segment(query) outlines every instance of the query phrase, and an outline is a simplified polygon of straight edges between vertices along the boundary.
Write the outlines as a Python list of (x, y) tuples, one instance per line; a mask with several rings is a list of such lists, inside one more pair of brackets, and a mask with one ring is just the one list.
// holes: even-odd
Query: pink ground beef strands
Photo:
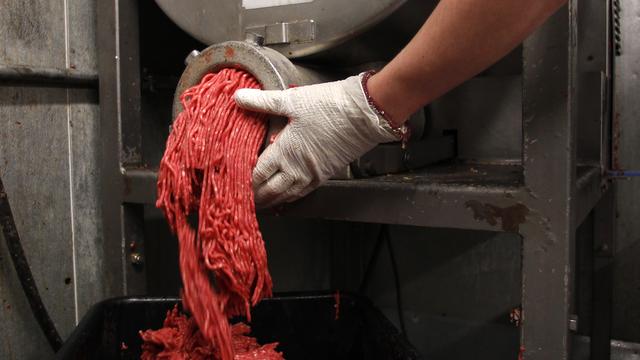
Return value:
[(267, 257), (256, 217), (251, 181), (251, 175), (266, 132), (265, 115), (243, 110), (236, 106), (233, 95), (238, 88), (261, 88), (256, 79), (245, 71), (227, 68), (218, 72), (205, 75), (201, 82), (185, 91), (181, 96), (183, 110), (175, 120), (159, 170), (157, 207), (163, 211), (172, 230), (178, 236), (180, 253), (179, 260), (183, 285), (182, 298), (184, 310), (191, 314), (190, 318), (179, 314), (177, 308), (168, 313), (163, 329), (140, 332), (143, 339), (143, 359), (284, 359), (275, 349), (277, 344), (259, 345), (256, 340), (247, 336), (251, 329), (245, 324), (230, 325), (228, 319), (235, 316), (245, 316), (250, 323), (250, 311), (262, 298), (271, 296), (272, 282), (267, 266)]

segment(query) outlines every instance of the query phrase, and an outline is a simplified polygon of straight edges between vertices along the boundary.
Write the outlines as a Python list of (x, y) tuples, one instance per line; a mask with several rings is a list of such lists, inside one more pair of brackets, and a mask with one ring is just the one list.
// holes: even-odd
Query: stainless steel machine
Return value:
[[(437, 1), (405, 0), (257, 0), (220, 1), (194, 0), (184, 1), (158, 0), (156, 2), (177, 25), (203, 43), (214, 44), (232, 40), (244, 40), (248, 34), (261, 35), (264, 39), (264, 45), (272, 48), (289, 58), (322, 58), (332, 61), (356, 63), (387, 59), (394, 54), (393, 49), (400, 49), (422, 24), (435, 5)], [(335, 55), (340, 50), (340, 56)]]
[[(187, 56), (185, 69), (177, 87), (174, 100), (174, 119), (181, 110), (179, 96), (187, 88), (196, 84), (207, 73), (223, 67), (238, 67), (252, 73), (266, 90), (281, 90), (290, 87), (340, 79), (367, 69), (380, 68), (417, 30), (433, 6), (432, 1), (354, 1), (346, 3), (338, 1), (276, 0), (247, 0), (238, 2), (188, 1), (182, 2), (161, 0), (156, 1), (172, 20), (191, 35), (210, 46), (201, 51), (194, 50)], [(454, 156), (455, 137), (433, 128), (427, 108), (413, 115), (409, 123), (411, 138), (404, 148), (400, 143), (380, 145), (333, 177), (343, 179), (392, 173), (422, 167)], [(268, 137), (284, 128), (287, 119), (271, 118)], [(380, 37), (382, 26), (389, 35), (389, 25), (380, 23), (404, 24), (392, 36)], [(368, 41), (372, 36), (384, 41)], [(358, 47), (370, 50), (363, 52), (358, 51)], [(407, 13), (417, 14), (408, 18)]]

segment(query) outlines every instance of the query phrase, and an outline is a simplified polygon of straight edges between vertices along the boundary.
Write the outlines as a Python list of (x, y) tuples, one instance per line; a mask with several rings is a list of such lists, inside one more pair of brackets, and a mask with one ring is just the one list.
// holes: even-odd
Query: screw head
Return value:
[(194, 59), (200, 55), (200, 51), (196, 50), (192, 50), (187, 56), (185, 59), (185, 65), (189, 65)]
[(144, 261), (143, 257), (140, 253), (134, 252), (132, 254), (131, 252), (130, 258), (131, 264), (135, 266), (139, 266), (143, 265)]

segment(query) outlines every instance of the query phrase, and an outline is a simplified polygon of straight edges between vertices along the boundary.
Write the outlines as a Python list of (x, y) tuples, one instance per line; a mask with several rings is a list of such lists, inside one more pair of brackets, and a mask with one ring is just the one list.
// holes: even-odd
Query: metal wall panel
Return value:
[(473, 79), (463, 84), (438, 100), (431, 105), (434, 127), (444, 129), (456, 129), (458, 136), (458, 156), (462, 159), (489, 161), (520, 161), (521, 157), (522, 137), (522, 85), (520, 76), (510, 76), (506, 77), (482, 77)]
[[(331, 288), (330, 282), (332, 253), (331, 248), (333, 242), (347, 242), (350, 238), (351, 223), (275, 217), (261, 217), (259, 221), (264, 240), (269, 262), (269, 269), (273, 279), (275, 292), (294, 291), (325, 290)], [(181, 285), (178, 263), (178, 251), (177, 238), (170, 233), (166, 220), (160, 210), (146, 206), (145, 211), (145, 265), (147, 269), (147, 292), (153, 296), (178, 296)]]
[[(97, 197), (97, 97), (94, 90), (80, 89), (69, 90), (58, 88), (0, 87), (0, 171), (4, 179), (28, 259), (46, 305), (62, 336), (66, 336), (89, 306), (103, 297), (102, 285), (101, 242)], [(2, 304), (0, 319), (11, 334), (0, 347), (0, 354), (20, 358), (42, 356), (50, 351), (44, 340), (24, 297), (2, 239), (0, 258), (0, 297)], [(43, 346), (22, 346), (35, 342)], [(73, 264), (74, 254), (76, 259), (75, 270)], [(69, 183), (73, 184), (71, 193)]]
[[(37, 359), (52, 354), (48, 343), (33, 317), (31, 310), (22, 290), (7, 250), (4, 237), (0, 233), (0, 320), (3, 325), (2, 331), (3, 335), (0, 339), (0, 359)], [(45, 296), (44, 300), (47, 307), (49, 302)], [(34, 271), (34, 276), (42, 275)]]
[(70, 154), (73, 202), (73, 219), (74, 251), (76, 266), (77, 313), (79, 320), (90, 306), (104, 297), (103, 281), (104, 275), (103, 248), (98, 194), (100, 182), (98, 159), (98, 143), (99, 113), (97, 101), (97, 91), (88, 89), (70, 89), (69, 94), (69, 137), (71, 141)]
[[(398, 264), (407, 331), (410, 340), (422, 353), (426, 359), (516, 359), (519, 341), (518, 328), (509, 323), (509, 313), (520, 304), (521, 239), (515, 234), (426, 228), (403, 226), (395, 226), (390, 229), (391, 238)], [(386, 246), (382, 246), (368, 294), (390, 319), (397, 325), (398, 317), (392, 268)], [(362, 254), (368, 259), (376, 237), (367, 240), (369, 250)]]
[(259, 219), (269, 261), (269, 269), (274, 281), (274, 291), (305, 291), (331, 289), (330, 278), (331, 271), (330, 266), (332, 256), (331, 252), (332, 240), (344, 242), (348, 240), (350, 223), (334, 222), (318, 220), (293, 220), (275, 217), (264, 217)]
[[(66, 337), (90, 305), (103, 298), (102, 240), (97, 193), (99, 189), (98, 162), (98, 103), (97, 89), (92, 89), (90, 83), (65, 89), (64, 78), (55, 84), (21, 83), (18, 76), (0, 84), (0, 169), (14, 213), (25, 251), (44, 302), (62, 337)], [(35, 68), (60, 69), (87, 74), (96, 73), (95, 16), (95, 1), (36, 1), (0, 0), (0, 65), (23, 66)], [(0, 343), (0, 359), (41, 359), (49, 356), (51, 351), (35, 321), (23, 293), (2, 239), (0, 237), (0, 319), (5, 335)]]
[[(74, 294), (71, 233), (68, 148), (66, 94), (65, 89), (25, 87), (2, 87), (0, 94), (0, 167), (25, 252), (41, 294), (53, 320), (63, 336), (67, 335), (75, 324)], [(33, 356), (48, 348), (46, 344), (34, 347), (29, 338), (40, 332), (28, 307), (16, 304), (25, 302), (23, 291), (15, 281), (15, 273), (3, 270), (0, 286), (7, 305), (0, 310), (0, 318), (10, 336), (6, 336), (7, 346), (0, 349), (0, 353), (13, 348), (18, 358)], [(4, 247), (2, 257), (7, 264), (3, 268), (11, 268), (11, 263)], [(9, 306), (26, 311), (13, 312)], [(12, 284), (10, 289), (4, 288), (7, 284)], [(26, 337), (22, 334), (32, 334)]]
[(32, 0), (28, 1), (20, 0), (0, 0), (0, 50), (0, 64), (25, 65), (23, 66), (64, 68), (65, 62), (65, 21), (64, 1)]
[[(620, 180), (618, 186), (618, 214), (616, 254), (614, 260), (613, 327), (613, 338), (628, 341), (640, 342), (640, 201), (640, 177), (627, 180)], [(640, 147), (638, 143), (640, 136), (640, 104), (639, 100), (640, 88), (640, 35), (640, 2), (631, 0), (620, 0), (621, 48), (620, 56), (614, 58), (615, 89), (614, 112), (615, 120), (619, 127), (619, 149), (617, 158), (619, 166), (624, 169), (640, 169)]]
[(95, 18), (96, 4), (94, 0), (66, 0), (67, 5), (68, 21), (69, 45), (69, 64), (70, 68), (80, 71), (97, 72), (97, 52), (96, 35)]

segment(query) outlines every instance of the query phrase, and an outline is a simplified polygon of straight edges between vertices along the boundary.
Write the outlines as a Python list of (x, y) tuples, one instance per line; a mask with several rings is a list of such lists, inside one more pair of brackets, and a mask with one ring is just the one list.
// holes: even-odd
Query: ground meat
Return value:
[[(190, 359), (195, 360), (218, 359), (220, 355), (217, 348), (210, 342), (205, 340), (193, 318), (189, 318), (179, 312), (177, 307), (168, 312), (162, 328), (158, 330), (148, 330), (140, 333), (144, 342), (142, 347), (143, 351), (142, 360), (166, 359), (177, 360)], [(261, 346), (257, 343), (256, 339), (248, 336), (250, 327), (242, 323), (236, 323), (231, 328), (232, 347), (235, 354), (235, 360), (283, 360), (282, 354), (276, 351), (277, 343), (273, 343)]]
[[(240, 351), (258, 346), (253, 339), (236, 336), (249, 328), (234, 326), (235, 336), (227, 319), (234, 316), (245, 316), (250, 322), (250, 308), (263, 298), (271, 296), (272, 282), (267, 266), (266, 252), (256, 218), (251, 181), (251, 174), (266, 132), (265, 115), (245, 111), (237, 107), (232, 97), (237, 88), (259, 88), (258, 82), (247, 72), (228, 68), (206, 75), (199, 84), (185, 91), (180, 98), (184, 109), (174, 122), (159, 170), (157, 207), (163, 210), (171, 228), (178, 236), (180, 253), (179, 260), (183, 284), (182, 297), (184, 309), (192, 314), (193, 322), (174, 315), (167, 319), (169, 326), (154, 332), (143, 332), (147, 357), (151, 359), (160, 345), (164, 351), (187, 351), (190, 356), (176, 358), (197, 358), (202, 354), (212, 354), (215, 348), (215, 358), (225, 360), (242, 359)], [(271, 344), (258, 350), (277, 354)]]

